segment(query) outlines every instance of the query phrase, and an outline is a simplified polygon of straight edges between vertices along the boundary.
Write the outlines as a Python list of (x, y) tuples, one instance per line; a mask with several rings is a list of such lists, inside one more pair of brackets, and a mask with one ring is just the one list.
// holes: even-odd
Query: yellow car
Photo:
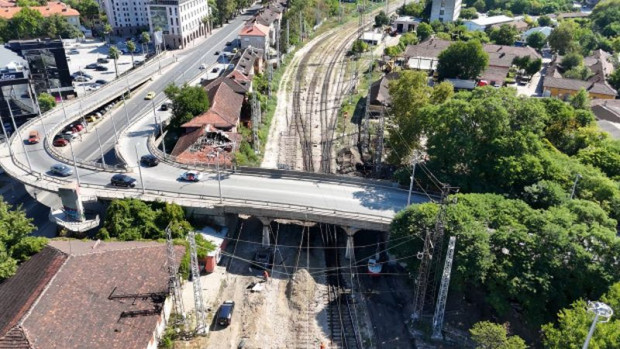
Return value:
[(94, 115), (91, 115), (86, 117), (86, 121), (90, 123), (95, 123), (99, 121), (100, 121), (101, 118)]
[(155, 96), (155, 92), (151, 91), (147, 93), (145, 97), (145, 100), (152, 100)]

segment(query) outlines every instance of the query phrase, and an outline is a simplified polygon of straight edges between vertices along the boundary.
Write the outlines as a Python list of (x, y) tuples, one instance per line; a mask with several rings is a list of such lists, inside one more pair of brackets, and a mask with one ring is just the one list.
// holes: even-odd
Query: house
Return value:
[(404, 33), (408, 32), (415, 31), (418, 25), (419, 25), (419, 21), (414, 18), (415, 17), (409, 16), (400, 16), (393, 21), (392, 27), (394, 27), (396, 31), (400, 33)]
[(377, 45), (383, 40), (384, 34), (381, 32), (371, 31), (367, 31), (362, 34), (362, 35), (360, 39), (364, 42), (371, 45)]
[(517, 20), (521, 19), (521, 17), (517, 17), (515, 18), (504, 15), (500, 15), (491, 17), (483, 16), (478, 18), (464, 21), (464, 24), (468, 30), (473, 31), (484, 31), (492, 26), (497, 25), (506, 24), (510, 24)]
[(389, 82), (396, 80), (400, 77), (400, 73), (396, 72), (392, 72), (383, 76), (378, 80), (372, 83), (370, 88), (369, 95), (369, 110), (372, 116), (382, 113), (385, 107), (389, 107), (391, 104), (391, 98), (389, 92)]
[[(49, 17), (56, 14), (66, 18), (68, 22), (78, 28), (80, 28), (80, 13), (63, 2), (57, 1), (50, 1), (44, 6), (33, 6), (29, 8), (40, 12), (43, 17)], [(0, 6), (0, 17), (8, 20), (13, 18), (22, 8), (18, 6), (12, 6), (8, 7)]]
[(264, 26), (268, 27), (269, 37), (269, 43), (276, 43), (277, 38), (277, 34), (280, 29), (280, 26), (282, 14), (283, 13), (276, 10), (274, 5), (270, 5), (265, 8), (261, 9), (255, 16), (256, 21), (260, 24)]
[(589, 17), (590, 13), (591, 12), (573, 12), (569, 13), (564, 13), (557, 15), (557, 19), (560, 20), (566, 19), (583, 18)]
[[(20, 265), (16, 274), (0, 285), (0, 348), (49, 348), (130, 349), (135, 348), (156, 349), (171, 310), (171, 302), (167, 299), (169, 281), (166, 245), (158, 242), (109, 242), (68, 240), (50, 242), (43, 250)], [(175, 246), (177, 265), (184, 253), (184, 246)]]
[(214, 271), (217, 264), (220, 262), (223, 250), (225, 250), (228, 242), (226, 238), (228, 233), (228, 227), (221, 227), (217, 230), (209, 226), (206, 226), (198, 232), (204, 240), (211, 242), (215, 247), (214, 251), (209, 251), (201, 262), (204, 266), (205, 272), (210, 273)]
[(531, 28), (521, 34), (521, 40), (526, 41), (529, 36), (535, 33), (539, 33), (543, 34), (546, 39), (549, 35), (550, 35), (554, 28), (545, 26), (546, 27), (537, 27)]
[(583, 87), (593, 99), (614, 99), (618, 92), (610, 86), (606, 80), (614, 70), (610, 54), (600, 49), (595, 51), (589, 56), (584, 58), (584, 66), (588, 67), (593, 75), (586, 80), (563, 78), (560, 63), (563, 57), (556, 55), (553, 59), (547, 69), (547, 73), (543, 82), (543, 89), (549, 96), (566, 99), (575, 94)]
[(529, 28), (529, 24), (522, 19), (517, 19), (510, 22), (498, 24), (491, 25), (491, 29), (498, 29), (503, 25), (505, 24), (513, 26), (518, 32), (522, 32), (527, 30)]
[(599, 127), (610, 134), (615, 139), (620, 139), (620, 100), (614, 99), (595, 99), (591, 101), (591, 109), (595, 116), (596, 116)]
[(246, 23), (241, 29), (239, 33), (240, 47), (241, 49), (245, 49), (251, 46), (257, 48), (262, 49), (265, 53), (270, 45), (270, 34), (269, 27), (262, 24), (255, 18)]

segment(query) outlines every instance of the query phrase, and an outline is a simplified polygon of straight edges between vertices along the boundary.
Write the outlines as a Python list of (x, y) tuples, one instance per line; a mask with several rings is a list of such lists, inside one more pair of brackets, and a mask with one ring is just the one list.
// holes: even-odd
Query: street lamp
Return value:
[(137, 164), (139, 172), (141, 182), (142, 186), (142, 193), (145, 194), (145, 183), (143, 177), (141, 168), (140, 157), (138, 151), (138, 149), (139, 143), (135, 144), (135, 148), (137, 159)]
[[(10, 115), (13, 125), (14, 129), (17, 134), (18, 139), (19, 139), (26, 157), (28, 165), (30, 172), (33, 172), (32, 166), (30, 160), (28, 153), (24, 144), (24, 141), (18, 128), (15, 121), (10, 104), (6, 98), (5, 100), (6, 104), (7, 104)], [(10, 139), (6, 139), (8, 140), (6, 141), (10, 143)]]
[(74, 153), (72, 144), (72, 140), (69, 140), (68, 142), (70, 146), (70, 149), (73, 161), (74, 170), (76, 175), (78, 186), (79, 187), (81, 186), (80, 177), (78, 171), (78, 169), (76, 159)]
[[(591, 325), (590, 329), (583, 346), (582, 349), (587, 349), (591, 338), (594, 332), (597, 322), (601, 322), (603, 323), (608, 322), (613, 314), (613, 309), (608, 305), (604, 303), (596, 301), (597, 302), (588, 302), (588, 307), (587, 312), (594, 312), (595, 316)], [(599, 320), (599, 317), (603, 319)]]
[(102, 162), (102, 163), (104, 167), (106, 166), (104, 154), (102, 150), (102, 147), (100, 138), (98, 130), (97, 126), (96, 128), (95, 126), (95, 130), (97, 138), (100, 151)]

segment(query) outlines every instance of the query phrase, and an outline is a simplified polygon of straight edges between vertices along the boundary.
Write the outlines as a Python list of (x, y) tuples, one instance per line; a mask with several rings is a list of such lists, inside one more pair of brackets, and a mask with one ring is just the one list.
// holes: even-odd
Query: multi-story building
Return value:
[(113, 34), (121, 36), (122, 35), (126, 35), (137, 34), (143, 31), (147, 31), (149, 26), (148, 13), (148, 8), (149, 0), (101, 0), (101, 5), (106, 13), (110, 25), (113, 29)]
[(203, 24), (202, 18), (209, 16), (210, 10), (207, 1), (203, 0), (154, 0), (149, 3), (149, 15), (148, 24), (151, 32), (161, 30), (166, 47), (174, 49), (184, 47), (189, 43), (195, 39), (206, 34), (208, 30), (207, 26)]
[(430, 19), (432, 21), (436, 19), (445, 23), (452, 22), (459, 18), (462, 0), (433, 0), (432, 5)]

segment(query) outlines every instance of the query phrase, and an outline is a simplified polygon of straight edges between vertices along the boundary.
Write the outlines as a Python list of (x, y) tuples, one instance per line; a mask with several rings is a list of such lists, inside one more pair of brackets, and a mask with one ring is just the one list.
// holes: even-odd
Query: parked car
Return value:
[(165, 111), (167, 111), (168, 110), (170, 106), (169, 107), (169, 103), (165, 103), (167, 102), (161, 104), (163, 105), (160, 106), (160, 110)]
[(29, 144), (34, 144), (39, 143), (40, 139), (39, 131), (33, 130), (31, 132), (30, 130), (28, 141)]
[(109, 63), (109, 59), (105, 58), (98, 58), (97, 61), (97, 63), (101, 63), (106, 64), (104, 63)]
[(50, 172), (53, 174), (60, 176), (65, 177), (69, 176), (73, 174), (73, 170), (68, 166), (63, 164), (56, 164), (52, 166), (51, 165)]
[(53, 146), (59, 147), (63, 147), (68, 145), (69, 143), (69, 141), (62, 137), (58, 137), (53, 140)]
[(102, 79), (98, 79), (100, 80), (96, 80), (95, 83), (100, 85), (104, 85), (107, 84), (107, 81)]
[(85, 76), (78, 75), (78, 76), (73, 77), (73, 81), (78, 82), (87, 82), (91, 80), (92, 79)]
[(101, 85), (96, 83), (93, 83), (86, 87), (86, 91), (93, 91), (97, 90), (101, 88)]
[(59, 135), (63, 138), (68, 141), (70, 141), (74, 140), (79, 137), (75, 134), (71, 133), (66, 133), (61, 135)]
[(228, 326), (231, 322), (232, 317), (234, 310), (235, 302), (231, 300), (226, 300), (220, 307), (217, 314), (217, 323), (222, 326)]
[(84, 125), (80, 124), (82, 123), (78, 123), (74, 125), (72, 125), (72, 126), (77, 129), (78, 132), (83, 130), (84, 129)]
[(101, 117), (97, 117), (96, 115), (90, 115), (86, 117), (86, 121), (90, 123), (95, 123), (101, 120)]
[(155, 96), (155, 92), (153, 91), (151, 91), (147, 93), (145, 97), (145, 100), (152, 100)]
[(75, 78), (75, 77), (79, 76), (83, 76), (89, 79), (91, 79), (93, 78), (92, 75), (89, 74), (84, 72), (85, 71), (78, 71), (74, 73), (71, 76)]
[(86, 65), (86, 67), (84, 68), (89, 69), (96, 69), (98, 65), (97, 63), (93, 63)]
[(214, 67), (212, 70), (213, 73), (217, 73), (219, 70), (219, 68), (218, 67)]
[(264, 269), (271, 269), (274, 262), (274, 253), (273, 249), (269, 248), (265, 248), (257, 251), (254, 256), (252, 266)]
[(79, 54), (79, 50), (75, 49), (71, 49), (70, 51), (69, 49), (69, 54), (75, 55), (73, 54)]
[(202, 178), (202, 173), (195, 171), (187, 171), (182, 174), (180, 178), (182, 180), (192, 182), (197, 182), (201, 180)]
[(96, 68), (97, 71), (107, 71), (109, 70), (108, 67), (107, 67), (103, 65), (97, 65)]
[(140, 162), (146, 166), (151, 167), (157, 166), (159, 163), (159, 159), (155, 156), (151, 154), (146, 154), (148, 155), (143, 155), (140, 160)]
[(229, 40), (227, 43), (226, 41), (226, 46), (231, 46), (232, 44), (231, 40), (230, 42)]
[(134, 188), (135, 186), (136, 179), (133, 178), (129, 176), (122, 174), (115, 174), (111, 179), (111, 185), (121, 187)]

